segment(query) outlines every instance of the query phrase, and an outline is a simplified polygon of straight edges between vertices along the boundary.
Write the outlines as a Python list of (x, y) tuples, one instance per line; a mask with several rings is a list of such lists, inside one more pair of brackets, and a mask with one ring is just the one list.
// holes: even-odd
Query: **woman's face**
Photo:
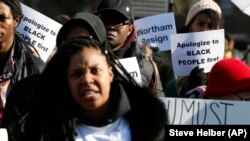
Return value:
[(211, 30), (219, 29), (219, 25), (216, 26), (218, 27), (214, 27), (214, 23), (212, 22), (214, 22), (210, 16), (208, 14), (204, 13), (200, 13), (196, 15), (194, 19), (189, 28), (189, 31), (192, 32), (210, 31)]
[(111, 83), (113, 79), (113, 75), (112, 68), (109, 66), (105, 56), (100, 53), (102, 52), (94, 48), (84, 48), (83, 50), (73, 55), (71, 58), (67, 72), (67, 77), (70, 89), (72, 95), (74, 100), (83, 108), (86, 113), (94, 113), (99, 115), (104, 112), (108, 104)]
[(3, 2), (0, 2), (0, 43), (2, 43), (8, 41), (12, 42), (15, 31), (15, 27), (17, 27), (19, 23), (20, 19), (18, 18), (14, 19), (13, 15), (11, 11), (11, 8)]

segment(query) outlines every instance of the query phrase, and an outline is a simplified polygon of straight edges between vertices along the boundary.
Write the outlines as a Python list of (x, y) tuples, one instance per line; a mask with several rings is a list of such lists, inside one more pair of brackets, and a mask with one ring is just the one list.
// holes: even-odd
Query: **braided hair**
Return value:
[[(104, 43), (102, 44), (95, 40), (91, 38), (85, 37), (77, 37), (63, 41), (59, 49), (46, 66), (43, 73), (40, 76), (33, 90), (32, 89), (33, 96), (31, 100), (30, 110), (28, 114), (23, 123), (24, 136), (34, 139), (43, 137), (45, 140), (49, 138), (49, 140), (62, 140), (66, 138), (71, 137), (75, 130), (74, 123), (77, 116), (82, 110), (74, 101), (70, 93), (71, 93), (69, 88), (67, 79), (67, 75), (66, 75), (71, 56), (80, 51), (84, 48), (94, 48), (101, 51), (102, 54), (106, 56), (107, 61), (109, 65), (113, 67), (122, 80), (127, 81), (136, 85), (138, 84), (135, 81), (119, 62), (112, 53), (109, 52), (106, 48), (107, 44)], [(33, 137), (30, 137), (31, 133)]]
[(20, 2), (19, 0), (0, 0), (10, 7), (11, 10), (13, 15), (14, 19), (22, 16), (22, 11), (21, 7)]

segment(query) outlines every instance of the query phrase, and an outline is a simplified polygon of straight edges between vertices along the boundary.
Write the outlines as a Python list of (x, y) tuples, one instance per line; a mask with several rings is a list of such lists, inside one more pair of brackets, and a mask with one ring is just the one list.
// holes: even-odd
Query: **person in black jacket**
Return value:
[(25, 42), (18, 36), (16, 32), (16, 27), (20, 24), (22, 12), (19, 0), (2, 0), (0, 3), (0, 61), (0, 124), (1, 126), (1, 121), (4, 114), (4, 110), (7, 98), (12, 87), (15, 83), (25, 78), (25, 77), (40, 73), (44, 69), (45, 64), (40, 58), (36, 57), (37, 53), (33, 54), (34, 49)]
[[(184, 33), (201, 32), (215, 30), (221, 29), (223, 28), (224, 20), (222, 12), (220, 7), (215, 0), (201, 0), (194, 3), (189, 10), (186, 17), (185, 26), (180, 28), (178, 32), (180, 33)], [(200, 96), (199, 95), (186, 93), (195, 88), (201, 86), (205, 89), (206, 81), (206, 73), (204, 72), (204, 68), (201, 68), (197, 66), (193, 68), (193, 69), (188, 76), (180, 76), (166, 84), (165, 89), (165, 93), (167, 97), (194, 97), (198, 98)]]
[[(37, 78), (38, 80), (39, 75), (35, 75), (24, 79), (20, 81), (15, 85), (10, 93), (7, 103), (6, 102), (5, 114), (3, 117), (3, 122), (2, 127), (7, 128), (8, 132), (8, 136), (10, 141), (14, 141), (18, 138), (21, 131), (21, 126), (20, 124), (23, 120), (23, 118), (30, 107), (30, 100), (33, 95), (32, 91), (36, 84)], [(99, 17), (93, 14), (89, 13), (82, 12), (78, 12), (67, 22), (63, 25), (59, 32), (57, 36), (57, 45), (59, 50), (61, 44), (67, 39), (79, 36), (85, 36), (94, 39), (98, 41), (102, 44), (106, 44), (106, 31), (104, 26), (102, 22)], [(124, 69), (120, 63), (117, 63), (120, 69)], [(118, 72), (116, 76), (123, 78)], [(130, 81), (136, 85), (132, 78)], [(112, 55), (112, 53), (109, 54)]]
[(100, 42), (105, 42), (106, 40), (106, 31), (104, 26), (102, 22), (99, 17), (93, 14), (84, 12), (77, 12), (72, 18), (65, 23), (59, 31), (57, 36), (56, 43), (57, 46), (60, 47), (61, 43), (66, 39), (74, 37), (83, 36), (89, 37), (94, 39)]
[(136, 40), (135, 28), (133, 24), (134, 20), (134, 15), (133, 8), (131, 0), (102, 0), (99, 4), (96, 14), (101, 18), (106, 28), (107, 32), (107, 38), (108, 42), (111, 47), (112, 51), (118, 59), (133, 57), (136, 57), (139, 67), (142, 79), (142, 86), (149, 88), (152, 92), (158, 96), (164, 97), (164, 94), (161, 83), (157, 65), (152, 54), (153, 54), (153, 50), (148, 45), (142, 46), (144, 45), (139, 46)]
[[(116, 61), (112, 60), (107, 49), (106, 44), (101, 44), (97, 41), (93, 39), (85, 37), (78, 37), (64, 41), (57, 52), (48, 63), (45, 69), (38, 79), (37, 83), (34, 88), (34, 94), (31, 100), (31, 107), (24, 118), (22, 124), (23, 129), (18, 139), (21, 141), (26, 140), (61, 141), (66, 140), (71, 141), (79, 139), (86, 140), (98, 140), (102, 139), (111, 140), (142, 141), (165, 141), (165, 126), (167, 123), (167, 113), (163, 102), (157, 96), (153, 95), (149, 89), (134, 85), (127, 80), (123, 81), (116, 79), (112, 69), (116, 69), (117, 66)], [(129, 75), (127, 72), (123, 74)]]
[[(22, 122), (23, 117), (31, 105), (29, 103), (31, 98), (34, 93), (32, 93), (32, 91), (34, 87), (39, 76), (40, 75), (32, 75), (32, 76), (25, 78), (20, 81), (17, 82), (10, 93), (8, 97), (8, 101), (6, 102), (6, 106), (4, 110), (4, 114), (2, 122), (2, 127), (7, 129), (8, 130), (9, 140), (11, 141), (15, 141), (16, 139), (19, 135), (21, 129), (20, 124), (20, 122)], [(106, 39), (106, 31), (104, 26), (102, 22), (99, 18), (99, 17), (93, 14), (84, 12), (78, 12), (69, 20), (63, 25), (58, 34), (56, 42), (58, 47), (62, 44), (63, 41), (69, 38), (80, 36), (84, 36), (92, 38), (102, 43), (105, 43)], [(53, 54), (52, 57), (53, 59)]]

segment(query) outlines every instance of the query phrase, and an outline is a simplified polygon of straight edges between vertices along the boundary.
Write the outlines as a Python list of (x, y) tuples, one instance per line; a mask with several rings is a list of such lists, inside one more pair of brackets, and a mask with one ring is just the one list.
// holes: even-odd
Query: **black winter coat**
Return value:
[(83, 116), (75, 116), (70, 118), (66, 120), (62, 123), (58, 122), (58, 119), (51, 118), (50, 124), (46, 131), (41, 133), (40, 129), (33, 126), (33, 125), (25, 127), (18, 141), (30, 140), (35, 141), (73, 141), (74, 139), (73, 135), (75, 134), (75, 126), (77, 122), (81, 122), (90, 125), (95, 126), (99, 126), (106, 125), (114, 121), (119, 117), (123, 117), (127, 120), (130, 126), (132, 141), (165, 141), (165, 127), (167, 123), (167, 113), (163, 102), (159, 98), (154, 95), (146, 88), (136, 87), (131, 84), (125, 82), (117, 81), (113, 81), (110, 96), (111, 104), (112, 109), (109, 109), (113, 112), (107, 112), (107, 115), (104, 116), (101, 121), (97, 121), (89, 119)]
[(29, 45), (21, 39), (16, 34), (15, 45), (15, 52), (14, 56), (16, 61), (16, 72), (11, 80), (15, 83), (20, 80), (28, 76), (30, 76), (36, 74), (40, 74), (43, 70), (45, 67), (45, 63), (39, 58), (33, 55), (32, 54), (29, 49)]
[[(138, 62), (139, 67), (142, 79), (143, 86), (148, 87), (149, 87), (151, 81), (153, 76), (153, 66), (150, 61), (145, 59), (145, 53), (146, 53), (144, 49), (139, 46), (136, 41), (132, 41), (132, 42), (127, 43), (124, 47), (114, 52), (114, 53), (119, 59), (124, 58), (132, 57), (136, 57)], [(156, 91), (156, 95), (159, 96), (165, 96), (163, 91), (162, 84), (160, 78), (160, 73), (157, 80)]]
[(15, 39), (14, 46), (14, 55), (16, 62), (15, 66), (16, 70), (16, 72), (11, 79), (14, 85), (13, 87), (16, 87), (15, 84), (20, 83), (18, 87), (17, 85), (18, 89), (14, 88), (15, 90), (14, 95), (12, 91), (12, 89), (8, 95), (4, 111), (3, 120), (4, 121), (0, 121), (0, 127), (9, 128), (11, 128), (11, 130), (20, 130), (17, 127), (21, 114), (19, 110), (23, 108), (27, 101), (33, 83), (24, 83), (21, 80), (23, 80), (31, 76), (41, 73), (45, 67), (45, 63), (39, 58), (35, 57), (37, 56), (32, 55), (29, 49), (29, 45), (21, 39), (20, 39), (17, 34)]

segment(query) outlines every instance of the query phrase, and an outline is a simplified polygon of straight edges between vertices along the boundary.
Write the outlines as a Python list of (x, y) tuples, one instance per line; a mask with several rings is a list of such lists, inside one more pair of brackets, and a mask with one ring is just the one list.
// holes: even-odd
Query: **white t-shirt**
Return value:
[(8, 141), (8, 134), (6, 129), (4, 128), (0, 128), (0, 141)]
[(74, 138), (75, 138), (75, 141), (131, 141), (131, 134), (129, 124), (124, 118), (119, 118), (114, 122), (112, 123), (102, 127), (89, 126), (85, 124), (79, 124), (76, 126), (76, 130), (77, 134)]

